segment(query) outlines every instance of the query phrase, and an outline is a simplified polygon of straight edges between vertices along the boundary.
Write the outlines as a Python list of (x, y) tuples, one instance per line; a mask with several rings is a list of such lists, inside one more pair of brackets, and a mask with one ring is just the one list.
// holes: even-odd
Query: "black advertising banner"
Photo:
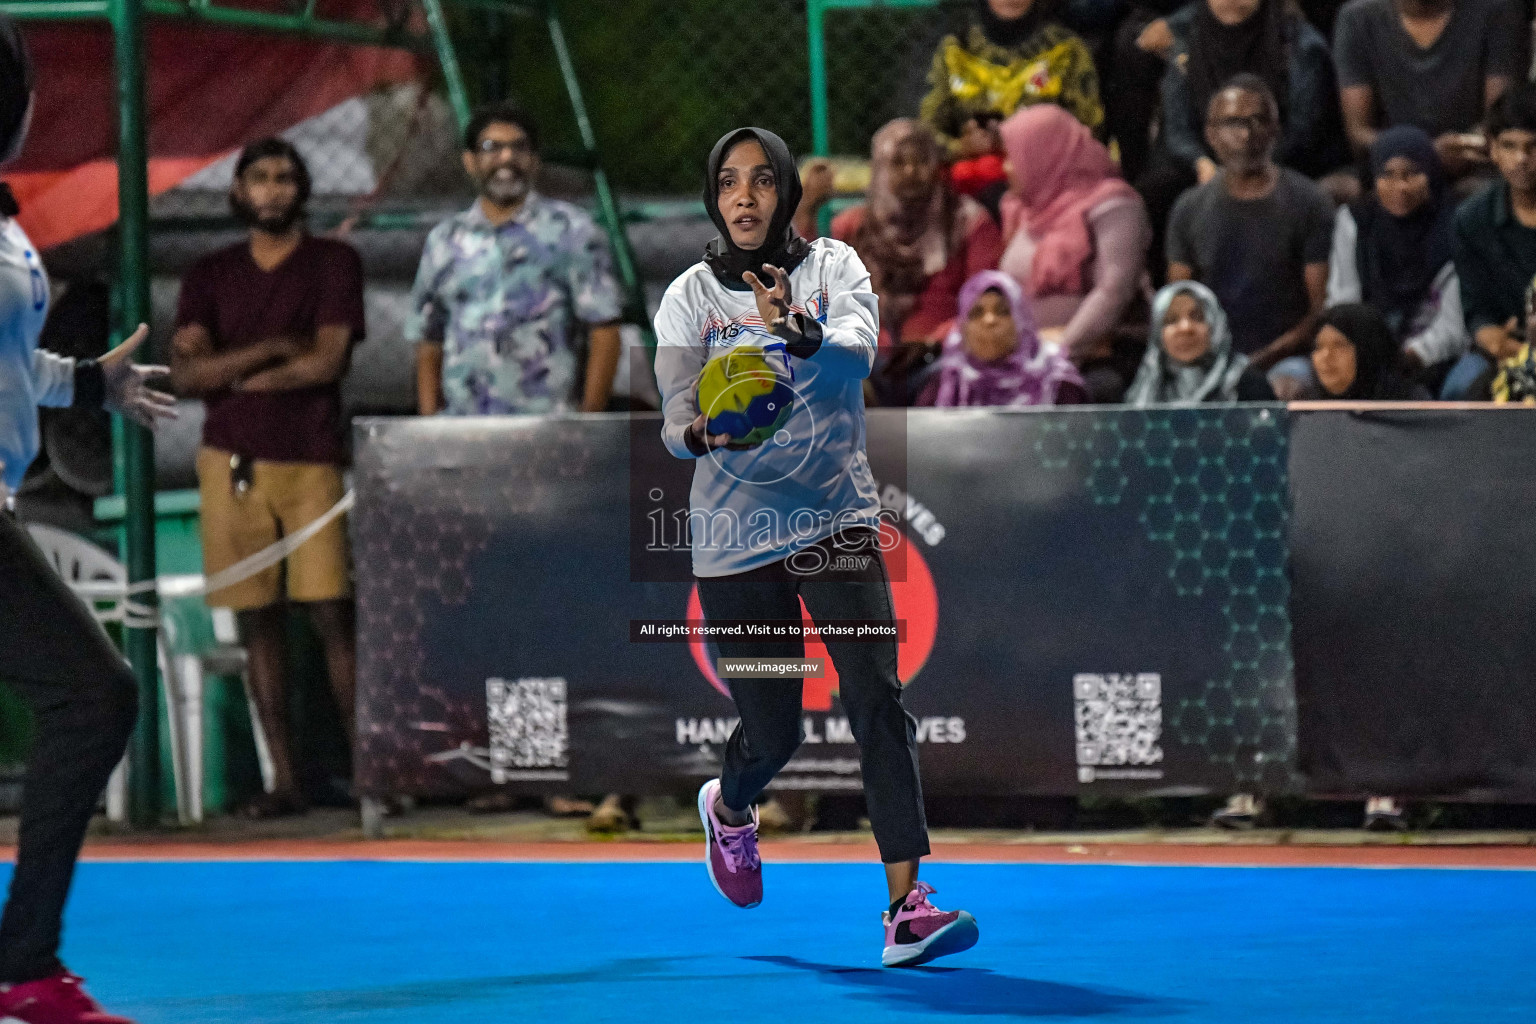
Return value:
[(1292, 425), (1291, 471), (1295, 510), (1292, 531), (1294, 650), (1300, 710), (1300, 756), (1310, 790), (1318, 793), (1459, 796), (1529, 800), (1536, 795), (1536, 552), (1530, 510), (1536, 509), (1536, 413), (1511, 407), (1479, 411), (1427, 410), (1298, 413)]
[[(1295, 720), (1287, 606), (1287, 428), (1279, 406), (1174, 410), (873, 410), (868, 414), (870, 462), (892, 521), (884, 531), (901, 634), (898, 662), (918, 729), (926, 790), (958, 794), (1190, 793), (1293, 789)], [(658, 416), (359, 420), (353, 534), (359, 603), (359, 787), (371, 794), (461, 795), (504, 784), (533, 790), (679, 792), (714, 773), (734, 716), (710, 643), (685, 628), (701, 619), (683, 537), (672, 526), (685, 516), (692, 464), (672, 458), (660, 444)], [(803, 682), (805, 743), (776, 785), (832, 791), (859, 787), (857, 750), (837, 702), (835, 667)], [(827, 657), (816, 638), (803, 641), (807, 658)]]

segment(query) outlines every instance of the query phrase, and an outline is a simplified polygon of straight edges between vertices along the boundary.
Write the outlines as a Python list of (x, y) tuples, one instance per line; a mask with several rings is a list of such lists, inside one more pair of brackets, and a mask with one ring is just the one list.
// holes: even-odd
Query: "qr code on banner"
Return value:
[(567, 718), (567, 685), (564, 677), (524, 678), (511, 681), (495, 678), (487, 680), (487, 697), (490, 757), (493, 781), (502, 782), (508, 769), (562, 769), (567, 767), (568, 745)]
[(1160, 743), (1162, 723), (1161, 679), (1158, 673), (1081, 673), (1073, 677), (1077, 763), (1082, 766), (1124, 766), (1157, 764), (1164, 758)]

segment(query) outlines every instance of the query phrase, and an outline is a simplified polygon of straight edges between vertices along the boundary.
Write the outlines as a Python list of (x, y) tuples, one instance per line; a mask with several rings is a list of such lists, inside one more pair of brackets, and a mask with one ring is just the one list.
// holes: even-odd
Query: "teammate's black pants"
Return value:
[[(860, 751), (864, 790), (872, 829), (884, 863), (897, 863), (928, 855), (929, 847), (918, 766), (915, 722), (902, 706), (896, 642), (824, 641), (839, 677), (840, 699)], [(808, 554), (731, 576), (698, 579), (700, 601), (707, 621), (714, 623), (742, 620), (800, 621), (800, 598), (813, 621), (850, 620), (894, 622), (894, 609), (884, 561), (873, 541), (873, 530), (844, 531), (843, 547), (828, 538)], [(745, 810), (792, 757), (802, 741), (802, 678), (727, 680), (741, 719), (725, 749), (721, 781), (723, 803), (733, 810)], [(802, 658), (804, 642), (748, 639), (717, 640), (718, 655), (729, 658)], [(842, 556), (864, 560), (850, 568), (832, 561)], [(846, 547), (855, 536), (862, 543)]]
[(0, 982), (20, 983), (57, 973), (62, 914), (86, 828), (110, 774), (122, 756), (135, 721), (137, 705), (136, 681), (119, 652), (11, 515), (0, 510), (0, 677), (20, 691), (34, 715), (34, 739), (24, 785), (17, 860), (0, 929)]

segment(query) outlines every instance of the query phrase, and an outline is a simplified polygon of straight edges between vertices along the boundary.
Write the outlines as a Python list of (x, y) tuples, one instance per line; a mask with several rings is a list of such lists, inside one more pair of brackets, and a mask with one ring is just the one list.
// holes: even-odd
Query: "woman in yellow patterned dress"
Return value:
[(1003, 152), (994, 126), (1021, 107), (1049, 101), (1065, 108), (1086, 126), (1097, 131), (1104, 121), (1097, 72), (1089, 49), (1083, 39), (1056, 20), (1057, 0), (977, 0), (977, 16), (963, 37), (949, 34), (937, 47), (929, 74), (930, 91), (921, 104), (920, 117), (937, 133), (952, 161), (971, 160)]

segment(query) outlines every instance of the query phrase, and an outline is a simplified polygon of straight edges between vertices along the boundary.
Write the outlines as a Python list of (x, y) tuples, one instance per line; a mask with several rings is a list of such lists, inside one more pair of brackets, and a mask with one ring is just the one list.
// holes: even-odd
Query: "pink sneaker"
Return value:
[(883, 966), (914, 966), (947, 955), (964, 951), (975, 945), (979, 937), (979, 931), (973, 915), (965, 911), (941, 912), (928, 901), (928, 895), (935, 891), (932, 886), (920, 881), (908, 895), (894, 916), (888, 911), (881, 913), (885, 929), (885, 945), (882, 957)]
[(707, 851), (705, 860), (711, 881), (719, 893), (735, 905), (744, 909), (756, 907), (762, 900), (762, 885), (761, 864), (757, 847), (757, 809), (752, 808), (752, 824), (736, 827), (724, 824), (713, 809), (720, 793), (719, 779), (711, 779), (702, 786), (698, 795), (698, 810), (706, 832)]
[(16, 985), (0, 985), (0, 1022), (7, 1024), (14, 1021), (24, 1024), (134, 1024), (130, 1019), (106, 1012), (84, 989), (82, 979), (65, 971), (49, 977)]

